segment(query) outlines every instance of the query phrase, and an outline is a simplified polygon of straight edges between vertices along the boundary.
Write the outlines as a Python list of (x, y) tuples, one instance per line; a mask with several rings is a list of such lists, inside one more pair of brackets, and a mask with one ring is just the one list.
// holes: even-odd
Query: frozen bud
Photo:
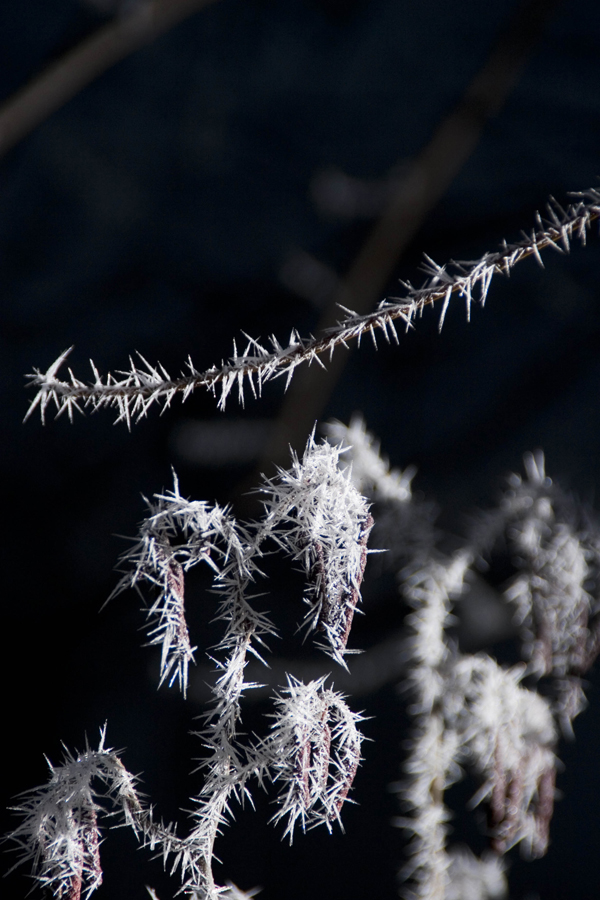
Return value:
[(360, 588), (368, 555), (367, 542), (373, 523), (367, 502), (353, 485), (348, 471), (339, 471), (340, 448), (335, 448), (326, 443), (316, 445), (311, 435), (301, 462), (295, 456), (290, 471), (280, 471), (278, 478), (267, 480), (264, 487), (266, 516), (263, 527), (264, 531), (297, 560), (301, 562), (309, 581), (304, 600), (310, 608), (305, 620), (309, 629), (324, 632), (330, 654), (342, 665), (354, 613), (360, 600)]

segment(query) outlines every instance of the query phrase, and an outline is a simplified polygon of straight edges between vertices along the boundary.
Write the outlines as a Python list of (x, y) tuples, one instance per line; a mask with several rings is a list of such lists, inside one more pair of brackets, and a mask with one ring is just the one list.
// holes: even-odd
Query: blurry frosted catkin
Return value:
[[(306, 577), (304, 631), (319, 635), (321, 649), (346, 668), (348, 638), (360, 596), (371, 530), (384, 564), (395, 571), (400, 593), (412, 609), (407, 618), (407, 680), (415, 723), (404, 778), (398, 788), (405, 815), (398, 822), (410, 835), (402, 890), (405, 896), (430, 900), (489, 900), (507, 895), (503, 856), (517, 843), (530, 858), (545, 854), (553, 808), (558, 734), (572, 734), (572, 722), (585, 704), (581, 680), (600, 650), (600, 531), (594, 517), (547, 478), (542, 454), (525, 455), (525, 477), (512, 475), (496, 509), (477, 518), (467, 539), (452, 555), (441, 553), (431, 506), (412, 496), (413, 470), (391, 471), (359, 417), (348, 426), (330, 424), (327, 442), (317, 444), (312, 433), (301, 461), (293, 455), (291, 468), (262, 483), (264, 515), (254, 524), (239, 524), (228, 508), (184, 498), (175, 475), (173, 490), (152, 497), (132, 547), (120, 558), (121, 579), (113, 594), (133, 587), (145, 597), (149, 643), (161, 647), (160, 681), (186, 689), (196, 650), (185, 617), (186, 572), (202, 562), (212, 570), (224, 634), (214, 652), (219, 673), (200, 737), (205, 748), (203, 788), (193, 799), (192, 824), (185, 836), (176, 824), (158, 822), (102, 730), (98, 748), (66, 756), (62, 766), (50, 766), (49, 783), (24, 795), (16, 808), (23, 818), (10, 836), (33, 865), (36, 880), (59, 898), (86, 899), (102, 883), (101, 828), (107, 803), (142, 841), (180, 873), (184, 893), (196, 900), (243, 900), (254, 895), (231, 884), (215, 885), (212, 868), (216, 835), (232, 814), (232, 804), (271, 782), (278, 788), (276, 822), (282, 821), (291, 842), (295, 829), (338, 824), (361, 759), (360, 718), (322, 677), (305, 683), (291, 675), (273, 697), (272, 727), (264, 737), (247, 738), (240, 729), (243, 694), (256, 685), (244, 677), (249, 654), (262, 661), (276, 626), (253, 605), (262, 556), (276, 548), (300, 566)], [(463, 297), (469, 315), (472, 302), (484, 303), (493, 276), (546, 249), (567, 253), (573, 237), (582, 241), (600, 213), (600, 191), (588, 190), (564, 211), (553, 199), (533, 232), (474, 261), (439, 266), (426, 258), (427, 281), (420, 289), (405, 283), (405, 297), (382, 302), (374, 312), (360, 317), (349, 310), (322, 338), (302, 340), (294, 330), (286, 347), (272, 337), (269, 349), (250, 338), (245, 351), (203, 372), (188, 361), (188, 373), (172, 379), (161, 365), (133, 364), (127, 372), (102, 377), (92, 362), (93, 382), (58, 377), (69, 350), (44, 372), (36, 369), (29, 377), (37, 392), (27, 415), (53, 407), (58, 414), (112, 407), (129, 427), (156, 403), (163, 407), (203, 386), (218, 395), (221, 409), (234, 388), (243, 402), (246, 383), (257, 396), (264, 383), (282, 374), (290, 381), (296, 367), (368, 333), (396, 340), (395, 320), (411, 328), (426, 305), (441, 304), (440, 327), (453, 294)], [(462, 654), (447, 637), (453, 606), (498, 551), (508, 555), (516, 573), (502, 593), (518, 627), (521, 664), (505, 669), (487, 654)], [(485, 807), (489, 850), (479, 858), (465, 848), (447, 846), (449, 812), (444, 792), (468, 770), (480, 785), (471, 803)]]
[[(525, 455), (526, 478), (512, 474), (497, 509), (477, 517), (468, 540), (448, 558), (439, 552), (430, 514), (411, 499), (410, 473), (390, 472), (379, 456), (378, 448), (358, 418), (347, 428), (339, 424), (328, 426), (329, 437), (349, 447), (347, 459), (356, 485), (374, 504), (376, 544), (391, 547), (390, 562), (397, 574), (400, 591), (414, 610), (408, 617), (408, 686), (412, 696), (415, 728), (404, 781), (397, 788), (408, 814), (397, 822), (412, 835), (403, 877), (411, 882), (407, 895), (432, 900), (453, 898), (458, 880), (464, 897), (484, 900), (505, 894), (501, 857), (518, 842), (526, 858), (540, 857), (547, 851), (557, 763), (555, 752), (559, 731), (572, 735), (572, 722), (585, 705), (581, 679), (598, 654), (600, 633), (600, 529), (590, 513), (546, 477), (542, 453)], [(505, 587), (502, 600), (515, 610), (522, 663), (507, 670), (486, 654), (464, 655), (445, 637), (453, 602), (468, 590), (475, 572), (484, 569), (497, 551), (507, 552), (517, 572)], [(448, 850), (446, 843), (450, 814), (444, 803), (444, 791), (469, 770), (481, 784), (470, 805), (486, 804), (490, 853), (480, 860), (458, 848)], [(544, 695), (536, 690), (543, 679)]]

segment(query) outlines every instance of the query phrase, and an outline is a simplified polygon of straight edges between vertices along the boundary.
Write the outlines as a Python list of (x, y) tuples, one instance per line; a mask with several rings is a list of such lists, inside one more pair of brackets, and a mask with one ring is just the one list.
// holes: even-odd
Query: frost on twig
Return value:
[[(402, 873), (405, 897), (423, 900), (489, 900), (507, 893), (501, 857), (517, 843), (526, 857), (540, 857), (546, 852), (554, 803), (558, 730), (571, 732), (571, 722), (584, 705), (580, 678), (593, 662), (599, 648), (600, 586), (600, 530), (591, 513), (547, 478), (542, 454), (525, 454), (525, 478), (512, 474), (496, 509), (476, 517), (468, 540), (449, 557), (439, 551), (432, 517), (419, 516), (410, 491), (410, 474), (391, 470), (361, 420), (356, 418), (348, 428), (337, 423), (328, 427), (329, 436), (348, 447), (346, 457), (354, 482), (374, 503), (378, 529), (382, 511), (387, 520), (388, 564), (396, 565), (400, 591), (413, 609), (406, 618), (410, 636), (406, 644), (407, 680), (415, 726), (402, 784), (398, 788), (407, 815), (397, 821), (410, 835), (407, 861)], [(516, 613), (523, 663), (506, 670), (487, 654), (465, 655), (447, 638), (446, 630), (453, 622), (452, 608), (470, 588), (472, 566), (484, 569), (497, 552), (507, 555), (516, 573), (504, 587), (503, 600)], [(444, 801), (445, 790), (462, 776), (467, 769), (480, 783), (470, 806), (486, 805), (490, 855), (479, 858), (446, 845), (451, 813)]]
[(277, 377), (284, 376), (288, 385), (298, 365), (320, 362), (320, 356), (331, 355), (336, 347), (370, 334), (375, 343), (377, 330), (387, 339), (398, 340), (394, 325), (399, 319), (408, 330), (426, 306), (441, 305), (440, 328), (443, 323), (451, 298), (455, 294), (464, 299), (469, 319), (473, 302), (484, 305), (492, 278), (496, 274), (508, 275), (513, 267), (523, 259), (533, 257), (541, 263), (541, 251), (551, 248), (560, 253), (569, 251), (571, 240), (576, 239), (584, 243), (591, 225), (600, 215), (600, 190), (590, 189), (573, 195), (578, 200), (564, 209), (551, 197), (545, 218), (536, 217), (536, 228), (512, 244), (503, 243), (499, 250), (486, 253), (477, 261), (453, 261), (441, 266), (426, 256), (423, 268), (428, 278), (420, 288), (405, 282), (405, 296), (382, 301), (375, 311), (362, 315), (342, 307), (342, 315), (337, 325), (327, 330), (322, 337), (303, 338), (294, 330), (284, 346), (272, 335), (267, 346), (248, 336), (245, 350), (239, 354), (235, 343), (232, 357), (201, 372), (188, 359), (187, 370), (173, 379), (160, 363), (153, 366), (140, 355), (139, 362), (130, 361), (130, 369), (101, 377), (92, 361), (93, 381), (83, 382), (69, 370), (69, 377), (62, 381), (57, 374), (71, 351), (66, 351), (44, 372), (37, 368), (28, 376), (30, 385), (38, 390), (25, 418), (38, 408), (43, 422), (49, 406), (55, 407), (58, 416), (66, 413), (72, 421), (74, 411), (93, 410), (109, 407), (117, 410), (117, 421), (124, 421), (128, 426), (143, 417), (156, 402), (165, 410), (177, 395), (184, 401), (195, 389), (204, 388), (219, 396), (218, 407), (223, 410), (230, 394), (236, 390), (240, 403), (244, 401), (245, 386), (249, 386), (254, 396), (261, 393), (263, 384)]
[[(187, 890), (206, 883), (207, 898), (214, 889), (210, 867), (215, 836), (230, 812), (230, 796), (242, 801), (248, 794), (248, 780), (254, 776), (288, 785), (288, 792), (275, 822), (288, 815), (287, 834), (292, 838), (294, 822), (299, 819), (302, 828), (323, 823), (329, 828), (337, 820), (352, 783), (360, 757), (360, 738), (356, 726), (359, 717), (352, 714), (339, 694), (325, 690), (322, 681), (305, 685), (292, 678), (278, 702), (271, 736), (254, 748), (241, 746), (237, 737), (240, 693), (248, 686), (243, 677), (248, 651), (253, 651), (252, 639), (273, 631), (269, 622), (251, 609), (245, 594), (259, 572), (256, 562), (264, 542), (270, 538), (295, 558), (302, 558), (311, 580), (308, 593), (315, 628), (321, 623), (340, 663), (348, 634), (364, 570), (368, 529), (368, 505), (337, 467), (339, 451), (326, 444), (319, 446), (310, 438), (301, 462), (294, 456), (292, 469), (264, 482), (265, 514), (253, 529), (236, 527), (235, 533), (245, 536), (239, 546), (232, 537), (215, 584), (222, 596), (220, 617), (227, 622), (226, 634), (214, 652), (221, 674), (215, 686), (215, 707), (206, 715), (207, 725), (199, 734), (209, 754), (202, 765), (206, 772), (205, 784), (196, 800), (195, 826), (188, 839), (181, 867)], [(316, 555), (326, 568), (315, 575), (313, 561)]]
[(414, 610), (407, 622), (411, 631), (410, 645), (411, 667), (408, 681), (414, 701), (412, 709), (416, 724), (410, 752), (405, 768), (408, 777), (399, 789), (409, 816), (397, 821), (412, 837), (409, 847), (410, 857), (402, 872), (402, 879), (412, 879), (414, 888), (410, 895), (423, 900), (445, 900), (448, 883), (449, 860), (446, 850), (446, 836), (450, 814), (444, 803), (444, 791), (460, 777), (459, 759), (461, 742), (455, 728), (447, 728), (443, 709), (444, 695), (452, 662), (452, 655), (445, 639), (444, 629), (450, 620), (451, 598), (461, 594), (469, 558), (459, 554), (447, 565), (433, 561), (425, 567), (417, 566), (404, 573), (404, 593)]
[(194, 900), (250, 899), (254, 892), (216, 884), (213, 877), (214, 841), (232, 815), (232, 802), (250, 798), (250, 782), (275, 782), (280, 788), (275, 822), (287, 819), (285, 834), (292, 840), (295, 823), (303, 830), (323, 823), (329, 831), (340, 818), (360, 761), (361, 736), (356, 726), (362, 717), (350, 711), (341, 694), (325, 687), (325, 678), (305, 684), (288, 675), (287, 685), (276, 698), (272, 729), (266, 738), (243, 741), (240, 731), (241, 701), (244, 691), (254, 686), (243, 678), (249, 652), (260, 658), (265, 636), (276, 632), (268, 617), (253, 608), (250, 594), (258, 576), (263, 543), (269, 539), (304, 565), (308, 578), (309, 625), (324, 631), (332, 654), (341, 664), (364, 572), (371, 521), (367, 503), (338, 466), (340, 449), (317, 444), (311, 436), (301, 462), (294, 456), (291, 470), (264, 482), (265, 515), (255, 526), (241, 526), (227, 509), (183, 498), (175, 475), (173, 489), (147, 500), (148, 513), (131, 548), (119, 560), (123, 575), (113, 594), (132, 586), (142, 593), (148, 586), (154, 595), (147, 608), (150, 642), (162, 647), (160, 683), (177, 681), (185, 694), (193, 650), (186, 621), (184, 600), (186, 572), (204, 562), (214, 571), (214, 590), (220, 600), (216, 619), (224, 622), (224, 633), (211, 656), (218, 669), (211, 708), (204, 716), (204, 726), (198, 734), (205, 749), (203, 785), (193, 799), (192, 826), (186, 837), (178, 837), (176, 825), (155, 823), (151, 810), (143, 809), (134, 791), (133, 780), (112, 750), (104, 750), (104, 732), (98, 750), (67, 758), (64, 765), (53, 770), (49, 787), (39, 789), (19, 808), (26, 818), (11, 836), (38, 867), (38, 880), (59, 898), (74, 900), (89, 896), (101, 883), (99, 812), (103, 812), (90, 783), (98, 778), (139, 838), (180, 873), (184, 891)]

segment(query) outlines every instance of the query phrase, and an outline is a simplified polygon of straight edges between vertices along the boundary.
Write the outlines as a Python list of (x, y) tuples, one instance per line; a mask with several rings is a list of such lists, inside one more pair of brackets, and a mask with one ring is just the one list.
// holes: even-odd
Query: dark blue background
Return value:
[[(157, 410), (129, 433), (106, 412), (74, 422), (21, 423), (27, 405), (22, 376), (34, 366), (45, 367), (73, 343), (72, 368), (82, 378), (90, 356), (103, 372), (124, 367), (133, 350), (178, 372), (189, 352), (199, 369), (222, 360), (241, 331), (285, 340), (294, 325), (304, 334), (317, 326), (317, 309), (281, 285), (280, 267), (298, 247), (344, 274), (372, 225), (367, 221), (340, 222), (322, 217), (309, 196), (314, 177), (332, 165), (357, 178), (380, 179), (419, 152), (484, 62), (514, 2), (374, 0), (219, 0), (103, 74), (0, 161), (0, 224), (3, 516), (5, 525), (3, 573), (4, 800), (46, 778), (42, 752), (58, 762), (61, 742), (78, 747), (107, 719), (109, 744), (127, 748), (123, 761), (138, 773), (161, 814), (174, 817), (200, 776), (187, 776), (202, 748), (188, 733), (202, 707), (154, 685), (156, 658), (141, 646), (139, 602), (130, 594), (97, 613), (116, 581), (112, 570), (123, 544), (114, 534), (132, 534), (143, 510), (139, 495), (168, 487), (175, 463), (185, 495), (226, 502), (254, 463), (223, 470), (193, 465), (178, 456), (174, 436), (183, 419), (214, 420), (218, 415), (212, 397), (197, 395), (159, 417)], [(503, 474), (519, 467), (523, 451), (544, 447), (549, 474), (593, 501), (600, 457), (600, 243), (594, 234), (586, 251), (577, 246), (569, 257), (549, 256), (543, 272), (530, 260), (493, 284), (485, 310), (476, 309), (470, 325), (457, 304), (440, 336), (431, 312), (395, 348), (354, 352), (326, 412), (345, 421), (360, 409), (395, 465), (418, 464), (415, 486), (442, 505), (444, 526), (459, 531), (462, 513), (492, 502)], [(597, 185), (600, 130), (600, 6), (593, 0), (559, 4), (501, 113), (487, 123), (478, 146), (405, 254), (388, 291), (397, 294), (397, 277), (418, 281), (423, 250), (439, 261), (471, 258), (528, 228), (548, 196)], [(402, 835), (388, 824), (398, 807), (386, 786), (399, 775), (407, 722), (392, 684), (352, 702), (374, 718), (364, 727), (370, 737), (343, 836), (314, 832), (288, 848), (266, 821), (273, 809), (261, 798), (257, 815), (247, 809), (218, 846), (224, 874), (243, 887), (264, 884), (264, 898), (348, 900), (395, 897), (394, 873), (402, 858)], [(566, 749), (549, 856), (534, 864), (513, 863), (511, 897), (554, 899), (598, 897), (597, 854), (600, 843), (597, 689), (592, 678), (589, 709), (576, 724), (577, 742)], [(6, 0), (0, 7), (0, 91), (4, 98), (104, 21), (98, 11), (70, 0)], [(105, 841), (106, 883), (97, 897), (142, 900), (148, 882), (167, 900), (177, 889), (128, 837), (116, 834)], [(403, 612), (392, 590), (374, 585), (354, 645), (374, 645), (400, 624)], [(277, 384), (259, 401), (249, 401), (244, 416), (272, 420), (281, 404), (282, 388)], [(273, 611), (289, 602), (286, 566), (274, 572)], [(2, 885), (3, 896), (23, 897), (28, 883), (16, 872)], [(248, 730), (264, 728), (263, 707), (249, 710)], [(198, 618), (210, 619), (210, 597)], [(234, 400), (226, 416), (241, 416)]]

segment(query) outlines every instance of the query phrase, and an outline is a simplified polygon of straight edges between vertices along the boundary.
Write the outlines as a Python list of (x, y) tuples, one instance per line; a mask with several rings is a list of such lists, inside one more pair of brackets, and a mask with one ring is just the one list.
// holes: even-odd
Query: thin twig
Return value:
[(168, 30), (214, 0), (144, 0), (132, 6), (129, 12), (116, 18), (95, 32), (51, 65), (32, 81), (23, 87), (0, 107), (0, 158), (39, 125), (108, 69)]
[(405, 297), (382, 301), (376, 310), (362, 316), (344, 308), (345, 316), (322, 336), (302, 339), (295, 330), (284, 348), (273, 335), (270, 339), (270, 350), (251, 337), (244, 352), (240, 355), (234, 342), (233, 357), (219, 365), (200, 372), (188, 359), (188, 373), (173, 379), (160, 363), (154, 367), (141, 357), (141, 365), (131, 362), (130, 370), (102, 378), (92, 362), (94, 381), (86, 384), (69, 371), (70, 378), (62, 382), (56, 375), (71, 351), (64, 352), (45, 372), (35, 369), (29, 376), (30, 382), (38, 391), (27, 413), (27, 419), (38, 406), (43, 420), (49, 403), (56, 407), (58, 416), (65, 413), (72, 419), (75, 410), (115, 407), (118, 412), (117, 420), (128, 424), (143, 418), (156, 401), (166, 409), (178, 394), (185, 400), (195, 390), (201, 387), (219, 395), (218, 406), (223, 409), (231, 392), (237, 387), (239, 399), (242, 404), (247, 380), (255, 397), (261, 393), (262, 385), (276, 377), (286, 375), (288, 385), (297, 367), (304, 363), (322, 363), (320, 357), (355, 339), (359, 342), (367, 332), (376, 342), (376, 331), (382, 331), (386, 339), (398, 341), (394, 323), (400, 319), (408, 330), (424, 308), (441, 302), (440, 329), (452, 296), (456, 294), (464, 298), (468, 319), (473, 302), (484, 304), (494, 274), (508, 274), (519, 261), (532, 256), (541, 263), (541, 251), (551, 248), (560, 253), (568, 252), (571, 239), (577, 238), (584, 243), (591, 224), (600, 217), (600, 190), (590, 189), (574, 195), (581, 198), (565, 210), (551, 197), (546, 220), (537, 215), (538, 228), (515, 243), (503, 243), (499, 251), (485, 253), (479, 260), (466, 262), (453, 261), (441, 267), (427, 256), (423, 269), (429, 277), (419, 289), (405, 282)]

